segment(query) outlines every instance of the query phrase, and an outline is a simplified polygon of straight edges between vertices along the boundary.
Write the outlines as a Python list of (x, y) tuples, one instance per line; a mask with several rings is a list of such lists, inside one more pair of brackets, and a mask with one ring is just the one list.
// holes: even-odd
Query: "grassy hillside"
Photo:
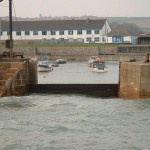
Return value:
[(114, 23), (123, 24), (127, 23), (130, 24), (134, 24), (138, 26), (139, 28), (140, 26), (141, 31), (142, 29), (144, 33), (150, 33), (150, 17), (109, 17), (107, 18), (110, 24), (116, 22)]

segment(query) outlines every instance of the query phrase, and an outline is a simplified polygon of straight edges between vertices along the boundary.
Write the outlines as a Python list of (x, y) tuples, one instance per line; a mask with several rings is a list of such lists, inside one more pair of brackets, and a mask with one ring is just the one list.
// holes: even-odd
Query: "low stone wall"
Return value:
[[(132, 59), (136, 59), (138, 61), (142, 61), (146, 58), (144, 58), (147, 51), (145, 50), (141, 51), (141, 47), (140, 46), (140, 50), (137, 46), (133, 48), (135, 49), (136, 48), (139, 50), (137, 51), (133, 51), (129, 52), (129, 50), (127, 51), (118, 51), (118, 47), (116, 46), (103, 46), (99, 47), (16, 47), (12, 50), (15, 52), (23, 52), (25, 57), (26, 58), (30, 58), (35, 56), (47, 55), (49, 56), (51, 60), (55, 60), (61, 58), (68, 60), (73, 60), (82, 61), (86, 60), (86, 62), (89, 58), (89, 56), (98, 55), (99, 55), (105, 60), (126, 61), (128, 61)], [(0, 47), (0, 51), (10, 51), (7, 49), (3, 49), (5, 48)], [(125, 49), (126, 48), (125, 46), (121, 49)], [(147, 48), (146, 45), (145, 48)], [(127, 47), (129, 47), (128, 45)]]
[[(52, 60), (58, 59), (59, 58), (63, 58), (69, 60), (88, 60), (90, 55), (91, 56), (100, 54), (104, 53), (103, 54), (109, 53), (110, 54), (114, 54), (116, 50), (116, 47), (16, 47), (12, 49), (14, 50), (12, 51), (17, 52), (23, 52), (25, 57), (27, 58), (34, 57), (36, 53), (36, 55), (49, 55)], [(10, 50), (0, 47), (0, 51), (8, 51)]]

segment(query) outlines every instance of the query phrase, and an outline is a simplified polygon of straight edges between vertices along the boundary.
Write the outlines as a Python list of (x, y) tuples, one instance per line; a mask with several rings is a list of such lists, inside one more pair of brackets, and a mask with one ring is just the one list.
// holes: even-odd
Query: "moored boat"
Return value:
[(59, 67), (59, 63), (55, 61), (55, 62), (52, 63), (52, 67)]
[(66, 64), (66, 60), (62, 59), (58, 59), (54, 62), (57, 62), (59, 64)]
[(107, 72), (108, 69), (107, 68), (104, 61), (100, 59), (100, 58), (96, 56), (92, 56), (89, 61), (89, 64), (88, 65), (91, 71), (96, 72)]
[(39, 58), (38, 59), (37, 66), (37, 70), (40, 72), (47, 72), (53, 70), (53, 69), (52, 65), (51, 65), (48, 57), (41, 57)]

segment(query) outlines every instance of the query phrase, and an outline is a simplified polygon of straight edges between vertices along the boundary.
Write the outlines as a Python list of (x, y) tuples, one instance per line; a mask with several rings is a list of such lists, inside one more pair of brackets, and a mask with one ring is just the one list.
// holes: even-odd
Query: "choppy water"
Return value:
[[(0, 99), (0, 150), (150, 150), (150, 99), (136, 100), (125, 100), (117, 98), (112, 98), (104, 99), (104, 98), (75, 94), (32, 94), (28, 96), (18, 97), (5, 97)], [(110, 82), (114, 82), (113, 77)], [(40, 80), (44, 82), (45, 78)]]
[(37, 95), (32, 95), (21, 97), (16, 97), (0, 98), (0, 150), (70, 150), (146, 150), (150, 150), (150, 99), (140, 100), (142, 101), (136, 100), (111, 99), (104, 99), (82, 95)]

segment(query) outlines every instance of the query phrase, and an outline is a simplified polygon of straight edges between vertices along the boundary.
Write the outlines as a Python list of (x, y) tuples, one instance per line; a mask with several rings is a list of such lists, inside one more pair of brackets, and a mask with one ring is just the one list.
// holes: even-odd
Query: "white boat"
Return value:
[(105, 64), (105, 62), (98, 57), (96, 56), (92, 56), (89, 61), (89, 64), (88, 65), (91, 71), (96, 72), (107, 72), (108, 70)]
[(65, 64), (66, 62), (66, 60), (62, 59), (58, 59), (54, 62), (57, 62), (59, 64)]
[(52, 63), (52, 67), (59, 67), (59, 63), (55, 61)]
[(37, 70), (40, 72), (47, 72), (53, 70), (53, 68), (51, 64), (50, 63), (49, 59), (46, 57), (42, 57), (38, 59), (37, 66)]

